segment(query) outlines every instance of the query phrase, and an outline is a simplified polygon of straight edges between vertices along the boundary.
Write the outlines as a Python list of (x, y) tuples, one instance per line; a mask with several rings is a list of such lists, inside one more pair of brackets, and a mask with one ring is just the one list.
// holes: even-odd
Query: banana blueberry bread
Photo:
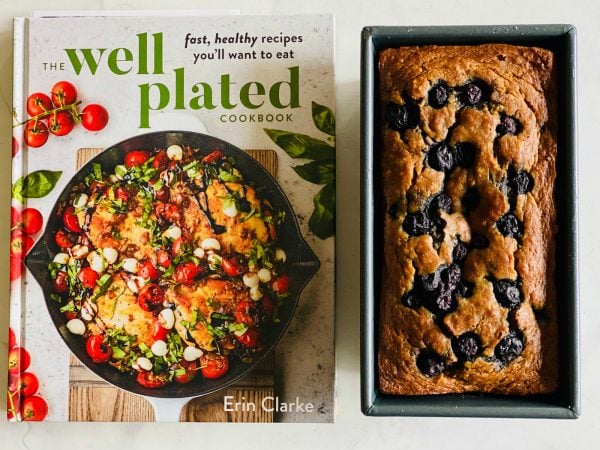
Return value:
[(556, 114), (553, 54), (545, 49), (497, 44), (474, 46), (417, 46), (383, 50), (379, 56), (382, 137), (381, 163), (384, 221), (384, 254), (379, 351), (379, 382), (382, 393), (410, 395), (476, 392), (511, 394), (534, 394), (555, 391), (558, 381), (558, 356), (554, 270), (554, 243), (556, 228), (554, 193), (556, 146)]

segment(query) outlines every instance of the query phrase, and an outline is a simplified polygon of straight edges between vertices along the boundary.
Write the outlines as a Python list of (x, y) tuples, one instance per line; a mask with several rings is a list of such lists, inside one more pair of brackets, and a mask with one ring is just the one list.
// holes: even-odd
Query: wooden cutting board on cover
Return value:
[[(83, 366), (75, 356), (71, 355), (69, 373), (69, 421), (134, 422), (150, 422), (155, 420), (154, 410), (149, 402), (142, 397), (112, 386)], [(258, 407), (256, 411), (244, 411), (230, 412), (224, 411), (223, 399), (225, 395), (234, 397), (234, 402), (252, 402), (259, 405), (265, 397), (275, 395), (274, 359), (272, 352), (247, 376), (222, 391), (191, 400), (184, 408), (179, 421), (196, 422), (274, 422), (273, 412), (267, 412)], [(246, 152), (260, 163), (275, 177), (277, 177), (278, 162), (276, 152), (272, 150), (247, 150)], [(77, 151), (77, 169), (104, 150), (97, 148), (82, 148)]]

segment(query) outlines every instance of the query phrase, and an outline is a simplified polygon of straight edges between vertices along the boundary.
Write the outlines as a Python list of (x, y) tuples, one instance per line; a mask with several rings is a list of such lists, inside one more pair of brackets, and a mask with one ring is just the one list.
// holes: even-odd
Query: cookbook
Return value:
[(103, 13), (92, 16), (39, 16), (14, 20), (14, 65), (10, 261), (10, 314), (7, 412), (9, 421), (44, 421), (332, 422), (334, 417), (334, 349), (335, 115), (332, 15), (275, 16), (146, 14), (128, 17)]

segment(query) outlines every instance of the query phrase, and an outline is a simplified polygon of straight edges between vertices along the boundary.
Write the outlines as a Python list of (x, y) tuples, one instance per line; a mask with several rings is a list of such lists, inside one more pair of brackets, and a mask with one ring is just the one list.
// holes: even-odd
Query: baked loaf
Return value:
[(379, 356), (379, 382), (382, 393), (412, 395), (474, 392), (512, 394), (548, 393), (558, 388), (558, 354), (554, 271), (556, 220), (554, 197), (556, 145), (556, 99), (552, 52), (544, 49), (496, 44), (475, 46), (419, 46), (385, 49), (379, 56), (382, 140), (381, 161), (384, 225), (384, 268), (382, 273)]

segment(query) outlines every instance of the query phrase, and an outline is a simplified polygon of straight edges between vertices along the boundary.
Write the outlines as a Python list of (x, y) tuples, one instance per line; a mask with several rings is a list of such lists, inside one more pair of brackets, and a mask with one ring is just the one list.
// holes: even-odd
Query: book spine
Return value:
[[(13, 49), (14, 53), (13, 64), (13, 148), (17, 148), (16, 153), (13, 149), (12, 168), (12, 180), (11, 187), (17, 180), (23, 176), (26, 162), (26, 153), (24, 149), (26, 145), (23, 138), (23, 127), (16, 125), (27, 117), (26, 105), (28, 62), (27, 58), (28, 22), (26, 18), (15, 18), (13, 24)], [(9, 300), (9, 325), (14, 333), (15, 345), (23, 347), (25, 338), (24, 316), (25, 312), (23, 278), (25, 270), (22, 262), (14, 261), (16, 257), (11, 256), (10, 263), (11, 282)], [(9, 421), (20, 421), (20, 414), (8, 412), (7, 417)], [(10, 205), (19, 210), (26, 207), (13, 200)], [(15, 411), (21, 410), (20, 405), (13, 405)], [(14, 403), (18, 400), (18, 396), (11, 397)], [(11, 222), (11, 236), (13, 225)], [(10, 405), (10, 398), (7, 404)], [(20, 272), (21, 276), (16, 275)]]

